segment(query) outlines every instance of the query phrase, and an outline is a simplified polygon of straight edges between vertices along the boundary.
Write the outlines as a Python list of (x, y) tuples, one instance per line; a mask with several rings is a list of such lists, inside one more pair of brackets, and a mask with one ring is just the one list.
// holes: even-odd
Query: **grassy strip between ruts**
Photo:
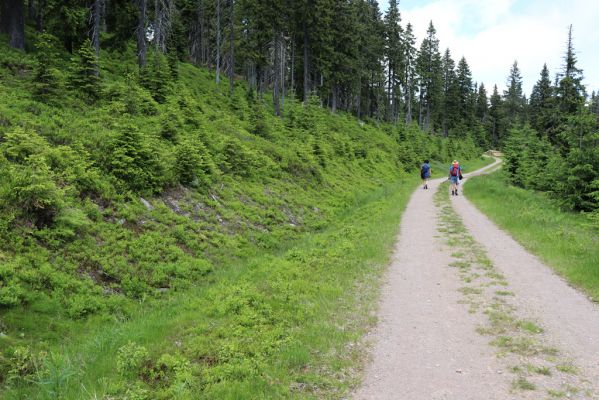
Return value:
[(465, 187), (464, 194), (484, 213), (530, 251), (535, 254), (575, 286), (583, 289), (594, 301), (599, 302), (599, 233), (586, 216), (562, 211), (552, 201), (542, 194), (510, 186), (501, 171), (492, 174), (471, 179)]
[[(111, 322), (91, 318), (86, 321), (73, 321), (73, 329), (83, 332), (69, 343), (50, 345), (44, 366), (27, 384), (17, 385), (3, 394), (3, 399), (197, 399), (342, 398), (355, 383), (363, 349), (359, 345), (360, 339), (374, 321), (371, 317), (378, 291), (379, 278), (388, 260), (400, 217), (416, 182), (404, 182), (378, 189), (362, 199), (335, 224), (322, 232), (308, 236), (284, 252), (260, 256), (247, 261), (240, 272), (239, 266), (230, 268), (230, 275), (223, 271), (215, 284), (177, 294), (160, 304), (143, 307), (128, 320)], [(24, 354), (24, 361), (37, 356)]]
[(571, 360), (557, 348), (553, 347), (551, 337), (544, 334), (545, 330), (535, 322), (535, 315), (528, 315), (514, 300), (514, 293), (510, 291), (509, 283), (501, 272), (496, 269), (484, 250), (466, 230), (460, 218), (453, 208), (449, 199), (446, 182), (435, 194), (435, 202), (439, 212), (439, 232), (443, 234), (453, 251), (451, 255), (454, 260), (449, 266), (456, 269), (464, 285), (459, 290), (463, 296), (459, 303), (469, 306), (469, 314), (484, 314), (486, 322), (479, 325), (476, 330), (479, 334), (489, 337), (489, 344), (495, 347), (499, 358), (512, 374), (512, 393), (542, 389), (549, 394), (560, 394), (560, 397), (571, 397), (577, 393), (586, 396), (590, 395), (586, 380), (575, 373), (576, 369)]

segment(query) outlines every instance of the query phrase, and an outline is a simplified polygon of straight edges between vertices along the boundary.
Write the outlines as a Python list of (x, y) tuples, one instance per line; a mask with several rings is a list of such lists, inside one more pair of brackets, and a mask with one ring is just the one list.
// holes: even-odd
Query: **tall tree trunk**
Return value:
[(412, 122), (412, 92), (411, 88), (412, 82), (410, 77), (408, 77), (405, 89), (405, 95), (404, 95), (406, 103), (406, 111), (405, 120), (406, 124), (411, 124)]
[(102, 0), (101, 3), (101, 15), (100, 28), (100, 32), (106, 33), (107, 31), (106, 13), (107, 3), (111, 0)]
[(37, 3), (36, 18), (35, 23), (36, 21), (36, 28), (39, 33), (43, 30), (43, 13), (45, 4), (45, 0), (38, 0)]
[(9, 11), (8, 6), (9, 6), (8, 2), (5, 1), (7, 0), (3, 0), (0, 4), (0, 33), (3, 34), (8, 34), (9, 32)]
[(431, 111), (430, 106), (427, 101), (426, 114), (425, 129), (426, 131), (430, 131), (430, 121)]
[(420, 90), (419, 100), (418, 109), (419, 114), (418, 115), (418, 125), (422, 127), (423, 125), (423, 112), (422, 114), (423, 108), (423, 99), (422, 90)]
[(219, 84), (220, 82), (220, 69), (221, 65), (220, 62), (221, 54), (220, 56), (221, 48), (221, 0), (217, 0), (216, 3), (216, 48), (217, 46), (216, 53), (216, 83)]
[(29, 0), (28, 3), (28, 9), (29, 19), (30, 21), (34, 21), (36, 20), (36, 16), (35, 1), (33, 0)]
[(303, 34), (304, 38), (303, 53), (303, 78), (304, 88), (303, 99), (305, 103), (307, 102), (310, 94), (310, 83), (309, 70), (310, 72), (309, 63), (309, 41), (307, 24), (304, 20), (303, 27)]
[(393, 83), (392, 83), (394, 79), (394, 75), (393, 71), (389, 66), (389, 72), (387, 90), (388, 99), (387, 104), (387, 108), (388, 112), (387, 119), (389, 121), (393, 121), (394, 119), (393, 111), (394, 103), (393, 89), (394, 87)]
[(234, 9), (234, 0), (230, 0), (230, 25), (229, 30), (230, 28), (229, 43), (230, 47), (229, 52), (229, 87), (230, 95), (233, 96), (234, 90), (234, 73), (235, 65), (234, 42), (235, 18)]
[(332, 92), (331, 111), (332, 113), (336, 113), (337, 112), (337, 108), (338, 96), (339, 88), (337, 84), (334, 84), (332, 88)]
[(191, 45), (191, 52), (193, 60), (196, 64), (209, 65), (209, 57), (206, 34), (205, 23), (205, 4), (203, 0), (197, 0), (197, 18), (195, 28), (193, 31), (193, 35), (190, 39)]
[(155, 0), (154, 5), (154, 12), (155, 16), (154, 27), (154, 33), (155, 55), (155, 59), (158, 60), (157, 56), (159, 51), (160, 45), (161, 28), (161, 24), (162, 16), (161, 18), (160, 0)]
[(275, 31), (274, 36), (274, 55), (273, 70), (274, 76), (273, 95), (273, 99), (274, 109), (275, 115), (280, 116), (280, 71), (279, 67), (280, 59), (280, 33)]
[(9, 43), (11, 47), (19, 49), (24, 49), (25, 45), (24, 24), (24, 7), (23, 0), (2, 0), (0, 12), (0, 32), (9, 34)]
[[(96, 59), (99, 60), (100, 50), (100, 30), (101, 10), (101, 6), (102, 0), (94, 0), (92, 6), (91, 14), (92, 24), (92, 34), (91, 36), (92, 46), (94, 49), (96, 55)], [(96, 63), (96, 67), (94, 73), (97, 77), (99, 74), (99, 65), (100, 64)]]
[(285, 104), (286, 92), (286, 76), (287, 48), (287, 44), (282, 31), (280, 33), (280, 38), (279, 42), (280, 48), (280, 62), (279, 71), (281, 82), (281, 109), (284, 113)]
[(292, 96), (294, 96), (295, 82), (295, 46), (296, 48), (295, 42), (296, 44), (295, 39), (294, 39), (291, 44), (291, 68), (290, 75), (290, 89), (292, 93)]
[(138, 23), (136, 32), (137, 46), (138, 64), (140, 69), (145, 68), (147, 60), (146, 53), (147, 55), (146, 32), (146, 9), (147, 7), (146, 0), (138, 0), (139, 12), (138, 19)]

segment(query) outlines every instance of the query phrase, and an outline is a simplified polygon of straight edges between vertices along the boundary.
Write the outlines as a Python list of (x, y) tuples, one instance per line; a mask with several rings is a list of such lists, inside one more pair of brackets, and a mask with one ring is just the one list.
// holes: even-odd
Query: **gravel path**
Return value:
[[(572, 398), (599, 399), (599, 308), (569, 286), (472, 206), (462, 195), (450, 199), (445, 206), (434, 200), (435, 193), (444, 180), (439, 179), (429, 183), (430, 190), (419, 189), (413, 194), (402, 218), (400, 233), (391, 265), (386, 274), (379, 311), (379, 323), (366, 340), (372, 343), (371, 360), (366, 369), (362, 386), (354, 393), (353, 399), (386, 399), (425, 400), (444, 399), (467, 400)], [(469, 245), (448, 244), (447, 229), (460, 237), (470, 237)], [(455, 222), (441, 222), (453, 205)], [(497, 162), (476, 173), (495, 168)], [(534, 326), (534, 334), (521, 327)], [(535, 321), (535, 324), (523, 324), (522, 321)]]

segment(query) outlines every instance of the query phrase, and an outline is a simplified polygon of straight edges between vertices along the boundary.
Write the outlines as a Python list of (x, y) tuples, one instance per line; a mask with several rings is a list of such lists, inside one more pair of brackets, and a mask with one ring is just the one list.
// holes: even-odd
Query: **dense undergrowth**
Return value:
[[(233, 95), (213, 83), (212, 73), (185, 63), (167, 73), (160, 57), (139, 77), (133, 56), (116, 53), (103, 56), (98, 90), (94, 97), (77, 85), (79, 58), (68, 59), (41, 36), (36, 58), (0, 45), (0, 343), (0, 376), (5, 398), (262, 398), (334, 396), (343, 392), (351, 350), (342, 347), (358, 338), (364, 324), (345, 329), (356, 318), (366, 318), (365, 306), (359, 304), (360, 283), (374, 279), (399, 218), (399, 213), (416, 180), (408, 177), (425, 157), (439, 160), (474, 157), (477, 150), (471, 141), (452, 141), (426, 135), (414, 126), (389, 126), (329, 113), (315, 102), (304, 105), (287, 98), (283, 117), (275, 117), (266, 102), (247, 90), (244, 82), (237, 82)], [(54, 51), (50, 70), (39, 55)], [(40, 80), (40, 69), (52, 79)], [(363, 296), (373, 295), (369, 285)]]
[(560, 202), (550, 198), (546, 193), (534, 192), (510, 185), (506, 172), (502, 171), (486, 176), (472, 178), (465, 187), (464, 193), (477, 207), (534, 254), (538, 256), (576, 287), (583, 289), (592, 299), (599, 302), (599, 224), (592, 213), (583, 214), (565, 211), (560, 206)]

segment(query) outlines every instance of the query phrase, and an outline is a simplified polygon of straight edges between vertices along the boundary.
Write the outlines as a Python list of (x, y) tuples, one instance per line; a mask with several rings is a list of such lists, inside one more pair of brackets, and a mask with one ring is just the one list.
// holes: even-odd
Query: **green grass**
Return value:
[(487, 176), (474, 177), (465, 187), (464, 193), (478, 208), (525, 247), (540, 258), (575, 286), (582, 289), (596, 301), (599, 301), (599, 235), (586, 216), (563, 211), (544, 195), (507, 185), (501, 171)]
[(513, 389), (530, 391), (535, 390), (536, 390), (536, 386), (532, 383), (527, 380), (523, 377), (518, 378), (512, 382), (512, 387)]
[(33, 92), (36, 62), (31, 54), (12, 50), (0, 39), (0, 168), (4, 173), (0, 185), (0, 398), (5, 399), (133, 399), (340, 398), (347, 394), (362, 360), (360, 338), (371, 324), (379, 277), (388, 259), (402, 209), (420, 178), (415, 175), (424, 154), (446, 160), (451, 148), (458, 148), (460, 159), (478, 151), (470, 144), (436, 138), (414, 126), (363, 123), (345, 113), (334, 114), (315, 103), (286, 99), (283, 116), (275, 117), (266, 93), (262, 100), (248, 94), (246, 83), (236, 82), (233, 94), (215, 84), (213, 72), (181, 62), (178, 79), (161, 78), (162, 89), (146, 86), (154, 73), (147, 69), (138, 77), (133, 46), (123, 53), (102, 52), (101, 95), (94, 104), (84, 101), (84, 93), (67, 85), (71, 78), (70, 56), (64, 52), (56, 64), (56, 94), (43, 99)]
[[(134, 381), (139, 389), (130, 389), (130, 395), (143, 396), (144, 390), (156, 391), (166, 398), (195, 398), (218, 399), (253, 398), (337, 398), (349, 389), (355, 378), (351, 373), (362, 361), (362, 349), (357, 343), (373, 321), (369, 317), (375, 302), (380, 275), (388, 261), (401, 213), (414, 185), (404, 182), (382, 188), (363, 199), (337, 222), (322, 232), (303, 239), (285, 251), (262, 255), (223, 269), (215, 282), (193, 290), (174, 294), (159, 302), (151, 301), (123, 320), (95, 317), (82, 321), (63, 321), (71, 332), (62, 342), (51, 338), (46, 350), (50, 355), (62, 354), (54, 372), (42, 371), (32, 384), (17, 386), (3, 393), (4, 399), (32, 398), (43, 399), (52, 398), (50, 387), (56, 387), (62, 399), (77, 399), (107, 396), (125, 392)], [(117, 354), (130, 341), (147, 348), (150, 358), (144, 370), (125, 376), (117, 371)], [(170, 369), (159, 362), (167, 353), (177, 355), (182, 361)], [(148, 383), (147, 375), (161, 368), (165, 371), (162, 378)], [(20, 326), (35, 323), (23, 315)], [(57, 387), (43, 382), (59, 382)]]

